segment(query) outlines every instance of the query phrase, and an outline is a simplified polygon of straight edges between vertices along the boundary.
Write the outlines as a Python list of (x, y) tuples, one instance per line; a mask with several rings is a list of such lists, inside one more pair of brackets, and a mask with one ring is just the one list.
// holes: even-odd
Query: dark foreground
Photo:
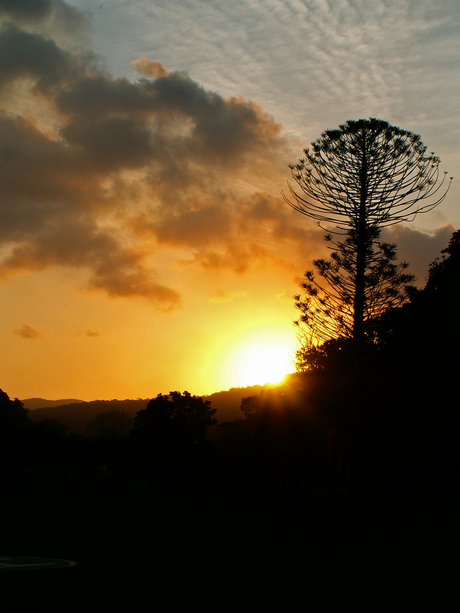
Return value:
[(0, 572), (0, 582), (4, 598), (11, 593), (17, 605), (27, 602), (57, 606), (62, 610), (75, 606), (111, 605), (128, 602), (136, 610), (145, 604), (166, 611), (182, 605), (220, 611), (233, 604), (244, 609), (269, 605), (287, 611), (299, 609), (327, 610), (338, 605), (360, 605), (371, 611), (386, 603), (393, 609), (412, 608), (417, 604), (431, 602), (439, 607), (456, 581), (457, 566), (459, 502), (448, 492), (405, 492), (352, 496), (337, 492), (300, 496), (290, 493), (259, 495), (177, 491), (159, 492), (144, 485), (130, 490), (111, 492), (81, 488), (66, 492), (10, 491), (2, 498), (0, 555), (45, 557), (77, 561), (76, 567), (41, 570)]

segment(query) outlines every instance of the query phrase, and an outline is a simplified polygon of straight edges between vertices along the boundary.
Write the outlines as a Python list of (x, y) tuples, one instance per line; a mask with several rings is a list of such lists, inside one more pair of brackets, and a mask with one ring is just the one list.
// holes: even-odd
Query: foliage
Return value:
[(438, 183), (440, 159), (433, 154), (426, 155), (427, 148), (421, 141), (420, 136), (393, 126), (384, 121), (372, 118), (368, 120), (348, 121), (334, 130), (326, 130), (312, 145), (312, 153), (309, 148), (304, 150), (305, 156), (296, 164), (290, 166), (293, 177), (302, 191), (302, 195), (297, 194), (289, 184), (293, 201), (287, 200), (294, 209), (322, 223), (333, 223), (340, 231), (356, 230), (364, 220), (367, 226), (381, 228), (414, 218), (417, 213), (430, 211), (444, 199), (447, 189), (433, 202), (421, 204), (424, 199), (437, 195), (444, 182)]
[(198, 441), (203, 439), (208, 428), (217, 422), (213, 417), (217, 410), (211, 408), (211, 402), (197, 396), (193, 396), (185, 390), (183, 394), (174, 390), (167, 395), (160, 394), (149, 402), (144, 410), (139, 411), (134, 422), (134, 435), (141, 438), (147, 437), (159, 440), (177, 439), (181, 440)]
[[(353, 338), (354, 324), (355, 265), (356, 244), (351, 235), (343, 243), (333, 243), (338, 249), (331, 254), (331, 259), (316, 259), (314, 264), (321, 278), (327, 281), (325, 285), (318, 282), (311, 270), (306, 272), (300, 286), (304, 291), (304, 295), (298, 294), (294, 296), (296, 308), (300, 310), (301, 316), (294, 322), (299, 330), (298, 338), (302, 341), (297, 357), (297, 362), (303, 359), (302, 354), (306, 351), (329, 340), (339, 338)], [(409, 265), (405, 262), (396, 264), (396, 245), (387, 243), (378, 243), (374, 246), (368, 243), (366, 258), (367, 269), (364, 279), (364, 300), (363, 329), (366, 340), (371, 342), (375, 337), (374, 321), (387, 309), (400, 306), (408, 299), (408, 288), (415, 278), (406, 272)], [(327, 239), (332, 242), (332, 238), (328, 234)], [(310, 331), (310, 336), (306, 335), (304, 331)]]
[[(419, 136), (391, 125), (384, 121), (372, 118), (368, 120), (348, 121), (337, 129), (325, 131), (305, 152), (305, 157), (291, 167), (293, 177), (300, 189), (300, 194), (289, 184), (291, 198), (283, 197), (296, 210), (318, 222), (320, 226), (328, 229), (327, 239), (335, 249), (330, 259), (316, 260), (315, 266), (319, 274), (326, 282), (325, 288), (315, 280), (312, 272), (307, 272), (303, 287), (307, 294), (306, 298), (295, 297), (302, 314), (299, 323), (311, 327), (315, 343), (340, 336), (350, 336), (361, 346), (370, 334), (365, 324), (389, 307), (401, 304), (405, 298), (404, 288), (411, 279), (404, 271), (408, 264), (396, 265), (396, 246), (379, 242), (382, 228), (413, 219), (418, 213), (430, 211), (443, 200), (451, 183), (443, 190), (446, 175), (440, 179), (439, 160), (432, 152), (429, 156)], [(332, 234), (339, 237), (333, 241)]]
[(442, 291), (446, 289), (452, 294), (454, 294), (458, 297), (460, 290), (460, 286), (459, 281), (460, 277), (459, 273), (460, 255), (460, 230), (453, 233), (448, 246), (441, 253), (443, 254), (442, 258), (434, 261), (430, 266), (428, 280), (426, 286), (426, 291), (431, 291), (438, 290)]
[(6, 392), (0, 389), (0, 425), (3, 432), (6, 428), (20, 428), (29, 425), (28, 410), (24, 408), (23, 404), (19, 399), (11, 400)]

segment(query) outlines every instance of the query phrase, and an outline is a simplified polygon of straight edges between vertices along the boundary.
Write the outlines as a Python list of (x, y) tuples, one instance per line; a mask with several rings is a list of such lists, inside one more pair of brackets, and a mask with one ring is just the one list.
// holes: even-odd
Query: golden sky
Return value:
[[(327, 254), (321, 231), (285, 204), (279, 195), (291, 173), (286, 165), (298, 159), (307, 143), (268, 111), (262, 98), (253, 102), (244, 91), (225, 96), (205, 85), (179, 66), (170, 67), (136, 42), (135, 25), (124, 48), (127, 76), (113, 76), (108, 59), (93, 51), (99, 33), (108, 58), (118, 42), (93, 25), (82, 1), (69, 5), (60, 0), (36, 0), (23, 4), (0, 0), (0, 277), (1, 281), (0, 330), (3, 351), (0, 360), (0, 387), (13, 397), (102, 399), (148, 397), (174, 390), (203, 394), (261, 381), (278, 355), (287, 370), (295, 350), (293, 294), (304, 270), (311, 267), (312, 258)], [(447, 245), (456, 218), (446, 212), (431, 216), (429, 232), (419, 227), (394, 229), (401, 256), (414, 264), (413, 271), (423, 280), (429, 262)], [(342, 116), (334, 124), (322, 126), (321, 130), (351, 118)], [(140, 8), (144, 3), (129, 2), (122, 5)], [(198, 36), (194, 39), (197, 53), (202, 52)]]

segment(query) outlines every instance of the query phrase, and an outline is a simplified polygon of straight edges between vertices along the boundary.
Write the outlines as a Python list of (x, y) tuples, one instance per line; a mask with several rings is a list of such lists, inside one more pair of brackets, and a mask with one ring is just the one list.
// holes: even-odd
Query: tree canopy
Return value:
[(325, 285), (315, 280), (313, 272), (308, 271), (302, 287), (307, 297), (296, 296), (296, 305), (302, 312), (297, 324), (308, 327), (307, 335), (316, 343), (339, 337), (351, 337), (359, 347), (372, 336), (367, 324), (388, 308), (402, 304), (406, 298), (405, 287), (414, 279), (405, 272), (407, 264), (396, 265), (396, 245), (380, 242), (382, 228), (413, 219), (417, 214), (431, 210), (443, 200), (450, 186), (450, 181), (446, 182), (446, 173), (440, 174), (440, 159), (433, 153), (429, 154), (419, 135), (391, 126), (388, 122), (372, 118), (346, 122), (334, 130), (327, 130), (304, 151), (305, 157), (290, 167), (300, 193), (289, 184), (290, 198), (283, 195), (290, 206), (299, 212), (317, 221), (320, 226), (327, 230), (326, 239), (334, 250), (330, 259), (315, 260), (314, 264)]
[(23, 403), (17, 399), (11, 400), (6, 392), (0, 389), (0, 426), (3, 432), (7, 428), (20, 428), (29, 425), (30, 423), (28, 416), (28, 410), (24, 408)]
[(381, 228), (414, 218), (417, 213), (426, 212), (438, 205), (444, 198), (448, 189), (441, 190), (447, 173), (440, 179), (440, 160), (433, 152), (427, 155), (427, 148), (418, 135), (391, 125), (385, 121), (373, 118), (347, 121), (337, 129), (326, 131), (304, 151), (305, 155), (297, 164), (290, 165), (294, 179), (301, 190), (300, 195), (288, 184), (292, 200), (285, 198), (293, 208), (323, 224), (332, 224), (340, 231), (359, 230), (363, 225)]
[(182, 393), (174, 391), (166, 395), (160, 394), (149, 402), (144, 410), (139, 411), (134, 421), (134, 434), (139, 437), (145, 436), (159, 440), (178, 439), (193, 440), (202, 440), (208, 428), (217, 422), (213, 417), (217, 410), (211, 408), (211, 402), (190, 394), (187, 390)]

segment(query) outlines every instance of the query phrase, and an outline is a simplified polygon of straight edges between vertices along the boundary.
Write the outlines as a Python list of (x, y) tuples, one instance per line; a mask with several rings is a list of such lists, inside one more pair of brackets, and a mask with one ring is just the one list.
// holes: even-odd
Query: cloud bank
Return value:
[[(0, 272), (1, 278), (26, 270), (41, 270), (51, 265), (84, 268), (88, 271), (87, 289), (104, 290), (109, 296), (143, 296), (165, 311), (182, 305), (180, 290), (165, 283), (163, 271), (156, 270), (155, 255), (164, 247), (180, 250), (182, 263), (209, 268), (228, 268), (241, 273), (260, 260), (276, 256), (276, 243), (290, 234), (294, 241), (306, 238), (307, 232), (296, 229), (278, 195), (279, 179), (291, 156), (280, 125), (259, 105), (243, 98), (225, 98), (206, 90), (186, 73), (170, 72), (159, 61), (140, 58), (132, 63), (143, 76), (137, 81), (112, 77), (94, 63), (93, 53), (77, 54), (65, 49), (40, 30), (45, 22), (56, 26), (79, 20), (74, 8), (65, 13), (65, 3), (45, 0), (18, 5), (0, 1), (1, 28), (0, 33), (0, 233), (1, 247)], [(29, 112), (20, 113), (15, 105), (18, 90), (24, 95)]]
[[(160, 256), (167, 251), (177, 254), (172, 266), (231, 271), (241, 275), (254, 267), (268, 264), (284, 266), (291, 276), (302, 271), (322, 247), (322, 233), (288, 208), (279, 195), (289, 173), (286, 166), (301, 154), (285, 136), (281, 125), (260, 105), (243, 97), (225, 97), (206, 89), (186, 73), (168, 70), (160, 61), (140, 57), (131, 63), (141, 77), (137, 80), (111, 77), (99, 64), (93, 52), (63, 44), (63, 32), (84, 33), (86, 17), (60, 0), (31, 0), (22, 3), (0, 0), (0, 279), (28, 270), (39, 271), (55, 265), (87, 271), (86, 290), (103, 292), (112, 297), (144, 297), (164, 312), (182, 306), (181, 290), (170, 281)], [(408, 243), (413, 239), (402, 232), (397, 236)]]

